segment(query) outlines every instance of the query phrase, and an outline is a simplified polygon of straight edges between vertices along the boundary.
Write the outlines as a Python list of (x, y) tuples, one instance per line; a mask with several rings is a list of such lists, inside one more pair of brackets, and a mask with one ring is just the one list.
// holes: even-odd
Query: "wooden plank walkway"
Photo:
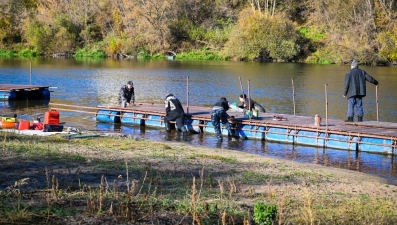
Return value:
[(50, 92), (49, 90), (50, 86), (34, 85), (30, 85), (10, 84), (0, 84), (0, 99), (3, 100), (18, 100), (39, 99), (49, 99), (50, 97)]
[(33, 90), (37, 90), (45, 88), (49, 88), (50, 86), (32, 85), (28, 85), (10, 84), (0, 84), (0, 91), (9, 91), (7, 92), (15, 91), (19, 91), (23, 90), (28, 91)]
[[(227, 113), (235, 118), (232, 122), (250, 125), (271, 126), (298, 130), (301, 129), (313, 131), (330, 132), (337, 134), (361, 136), (366, 136), (384, 138), (389, 138), (393, 140), (397, 140), (397, 124), (395, 123), (371, 121), (366, 121), (359, 123), (345, 123), (344, 121), (335, 119), (328, 119), (328, 126), (326, 126), (325, 118), (322, 119), (321, 126), (317, 127), (314, 124), (314, 117), (306, 116), (296, 116), (287, 114), (269, 113), (260, 113), (258, 118), (252, 119), (244, 118), (244, 114), (240, 112), (234, 112), (229, 110)], [(165, 110), (164, 105), (158, 104), (142, 103), (135, 106), (131, 106), (123, 108), (117, 106), (105, 107), (97, 107), (100, 109), (106, 109), (124, 112), (132, 112), (146, 114), (153, 114), (165, 116)], [(211, 120), (211, 107), (189, 106), (188, 112), (186, 115), (187, 118), (209, 121)], [(279, 121), (274, 119), (275, 115), (287, 119)], [(187, 112), (186, 106), (184, 111)]]

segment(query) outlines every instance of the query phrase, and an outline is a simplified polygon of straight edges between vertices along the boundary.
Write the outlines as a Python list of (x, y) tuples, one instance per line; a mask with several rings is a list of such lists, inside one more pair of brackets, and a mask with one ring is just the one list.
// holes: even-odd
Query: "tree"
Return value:
[(292, 58), (298, 54), (299, 47), (296, 43), (299, 37), (295, 30), (296, 29), (292, 22), (285, 18), (285, 16), (281, 14), (268, 18), (263, 15), (257, 10), (245, 9), (240, 15), (238, 24), (233, 30), (230, 38), (225, 47), (224, 51), (226, 55), (239, 58), (252, 60), (260, 56), (260, 54), (264, 52), (268, 54), (262, 57), (270, 58), (268, 57), (278, 60), (287, 60)]

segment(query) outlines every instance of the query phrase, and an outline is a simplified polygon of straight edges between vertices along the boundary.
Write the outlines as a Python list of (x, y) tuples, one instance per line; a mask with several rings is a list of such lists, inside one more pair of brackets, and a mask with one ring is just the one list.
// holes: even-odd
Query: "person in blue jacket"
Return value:
[(348, 118), (345, 122), (354, 122), (354, 109), (356, 106), (356, 111), (358, 118), (358, 122), (362, 122), (364, 113), (362, 102), (362, 98), (366, 96), (366, 83), (367, 81), (375, 85), (379, 85), (379, 82), (371, 76), (365, 71), (358, 68), (358, 62), (354, 59), (351, 64), (351, 70), (347, 72), (345, 76), (344, 87), (344, 92), (343, 97), (347, 97), (348, 103), (348, 108), (347, 112)]

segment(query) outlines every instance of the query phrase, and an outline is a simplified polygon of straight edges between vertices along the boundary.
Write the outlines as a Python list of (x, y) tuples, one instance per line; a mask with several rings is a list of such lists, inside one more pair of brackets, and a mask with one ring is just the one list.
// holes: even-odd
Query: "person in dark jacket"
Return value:
[(248, 99), (246, 95), (242, 93), (241, 95), (240, 93), (239, 99), (241, 104), (238, 107), (242, 109), (250, 110), (254, 109), (258, 111), (258, 112), (262, 112), (265, 113), (265, 109), (258, 103), (255, 101), (251, 99)]
[(344, 92), (343, 96), (348, 98), (348, 108), (347, 112), (348, 118), (345, 122), (354, 122), (354, 108), (355, 106), (358, 118), (358, 122), (362, 122), (364, 113), (362, 103), (362, 98), (366, 96), (366, 81), (367, 81), (375, 85), (377, 85), (380, 83), (372, 77), (365, 71), (358, 68), (358, 62), (354, 59), (351, 64), (351, 70), (345, 74), (344, 88)]
[(128, 81), (127, 84), (122, 86), (119, 92), (118, 99), (120, 106), (124, 108), (127, 106), (134, 105), (135, 103), (135, 99), (133, 83), (132, 81)]
[(213, 125), (217, 136), (218, 140), (222, 140), (222, 133), (220, 127), (220, 121), (224, 125), (228, 132), (229, 137), (235, 138), (234, 137), (234, 132), (233, 132), (231, 127), (231, 123), (227, 122), (230, 117), (226, 112), (230, 107), (229, 108), (229, 103), (225, 97), (222, 97), (213, 105), (211, 119)]
[(171, 128), (170, 121), (176, 121), (176, 125), (178, 129), (182, 131), (184, 135), (188, 134), (186, 129), (184, 125), (184, 119), (185, 115), (184, 110), (181, 103), (180, 102), (172, 93), (170, 93), (166, 96), (165, 101), (165, 105), (166, 115), (164, 118), (165, 127), (167, 132), (171, 132)]

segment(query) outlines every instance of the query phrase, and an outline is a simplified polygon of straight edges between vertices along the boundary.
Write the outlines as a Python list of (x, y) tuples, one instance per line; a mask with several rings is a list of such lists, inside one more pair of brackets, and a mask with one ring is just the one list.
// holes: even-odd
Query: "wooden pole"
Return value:
[(326, 129), (328, 129), (328, 104), (327, 89), (327, 85), (329, 84), (325, 84), (325, 95), (326, 109)]
[(189, 112), (189, 76), (187, 76), (187, 109), (186, 114), (190, 113)]
[(32, 83), (32, 63), (30, 59), (30, 86)]
[(378, 98), (378, 85), (376, 85), (376, 108), (377, 118), (377, 122), (379, 122), (379, 113)]
[(296, 111), (295, 98), (294, 82), (293, 78), (291, 78), (292, 82), (292, 93), (293, 103), (294, 113), (294, 117), (296, 115)]

